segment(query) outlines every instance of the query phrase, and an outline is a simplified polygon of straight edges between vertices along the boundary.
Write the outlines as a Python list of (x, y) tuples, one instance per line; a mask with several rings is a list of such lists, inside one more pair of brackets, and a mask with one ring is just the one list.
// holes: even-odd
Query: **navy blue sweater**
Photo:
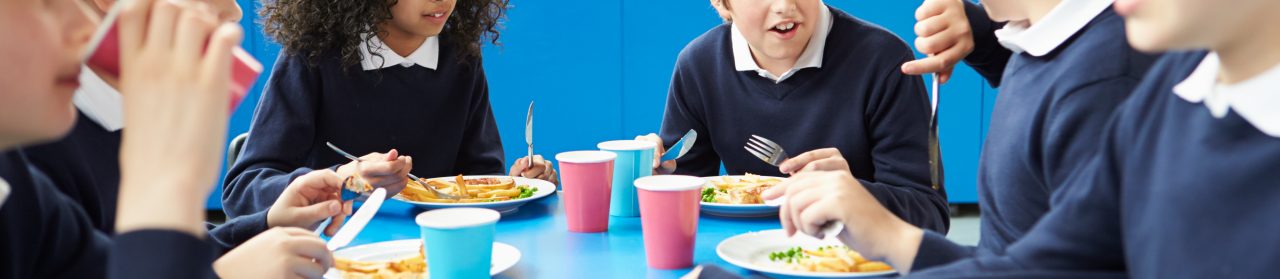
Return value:
[(30, 165), (21, 151), (11, 151), (0, 154), (0, 176), (9, 183), (12, 191), (0, 211), (0, 265), (0, 278), (213, 278), (211, 266), (216, 254), (214, 245), (191, 235), (174, 231), (154, 230), (135, 231), (112, 237), (97, 230), (77, 203), (59, 192), (50, 179)]
[[(91, 224), (98, 230), (108, 234), (114, 234), (114, 227), (120, 171), (119, 155), (121, 131), (112, 132), (108, 131), (82, 113), (78, 113), (79, 117), (71, 132), (58, 141), (25, 148), (22, 149), (32, 167), (50, 180), (50, 184), (58, 189), (85, 212)], [(266, 217), (268, 212), (264, 210), (255, 213), (227, 220), (223, 225), (208, 225), (209, 236), (223, 252), (231, 249), (267, 229)]]
[(718, 175), (721, 162), (730, 174), (754, 173), (764, 175), (781, 175), (778, 169), (747, 153), (742, 147), (752, 133), (771, 139), (793, 154), (828, 147), (838, 148), (848, 161), (855, 177), (887, 208), (912, 224), (945, 233), (949, 222), (944, 189), (931, 189), (927, 149), (929, 109), (923, 83), (919, 77), (904, 75), (898, 70), (901, 64), (914, 58), (913, 53), (901, 39), (884, 29), (831, 8), (834, 22), (828, 38), (821, 68), (805, 68), (779, 84), (751, 72), (736, 72), (732, 55), (730, 23), (712, 29), (691, 42), (678, 56), (660, 134), (666, 143), (673, 143), (690, 128), (696, 130), (700, 137), (689, 153), (679, 159), (677, 173), (704, 176)]
[(480, 58), (463, 58), (442, 38), (439, 68), (434, 70), (415, 65), (408, 68), (397, 66), (364, 72), (359, 65), (343, 67), (336, 55), (324, 55), (313, 65), (308, 65), (305, 57), (282, 52), (259, 103), (243, 153), (230, 169), (224, 184), (223, 208), (230, 217), (267, 209), (293, 179), (315, 169), (332, 168), (350, 162), (325, 146), (325, 142), (330, 142), (358, 156), (372, 152), (386, 152), (395, 147), (401, 154), (415, 157), (412, 172), (421, 177), (437, 177), (461, 174), (504, 174), (503, 150), (489, 101), (487, 84)]
[[(1127, 102), (1118, 110), (1101, 137), (1099, 152), (1082, 171), (1075, 173), (1053, 198), (1053, 208), (1023, 239), (1010, 246), (1004, 255), (968, 259), (916, 274), (923, 278), (964, 277), (987, 274), (1015, 274), (1027, 272), (1066, 274), (1087, 270), (1121, 272), (1140, 278), (1228, 278), (1273, 276), (1280, 273), (1280, 238), (1275, 237), (1280, 226), (1280, 171), (1280, 138), (1267, 136), (1232, 111), (1223, 119), (1214, 118), (1203, 104), (1188, 102), (1172, 93), (1172, 87), (1182, 81), (1200, 64), (1205, 52), (1168, 54), (1155, 65)], [(939, 240), (937, 235), (926, 235), (926, 242)], [(922, 245), (919, 253), (928, 253), (929, 245)]]

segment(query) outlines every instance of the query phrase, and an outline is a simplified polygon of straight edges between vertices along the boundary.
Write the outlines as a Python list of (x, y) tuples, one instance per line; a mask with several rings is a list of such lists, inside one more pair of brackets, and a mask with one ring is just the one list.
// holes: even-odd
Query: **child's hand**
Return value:
[(385, 188), (388, 198), (397, 194), (406, 187), (408, 180), (407, 176), (412, 168), (412, 157), (399, 155), (397, 150), (393, 149), (386, 153), (371, 153), (361, 157), (361, 162), (352, 162), (339, 167), (336, 174), (344, 178), (358, 174), (375, 188)]
[(886, 259), (899, 270), (910, 270), (910, 265), (915, 256), (923, 231), (903, 221), (886, 209), (848, 171), (810, 171), (799, 173), (762, 193), (762, 198), (768, 200), (786, 197), (779, 211), (779, 217), (785, 231), (789, 236), (799, 232), (811, 235), (820, 234), (821, 227), (830, 222), (842, 222), (845, 226), (844, 234), (837, 236), (849, 247), (872, 259)]
[(180, 230), (199, 236), (204, 234), (204, 202), (209, 192), (208, 185), (216, 179), (223, 152), (228, 115), (231, 51), (241, 41), (241, 29), (233, 23), (221, 23), (208, 4), (202, 2), (135, 0), (124, 2), (118, 23), (121, 69), (120, 83), (125, 105), (124, 119), (128, 128), (123, 134), (121, 152), (121, 184), (117, 228), (122, 232), (146, 228)]
[(309, 231), (297, 228), (273, 228), (254, 237), (217, 259), (213, 264), (213, 268), (218, 277), (231, 279), (242, 278), (321, 278), (333, 263), (333, 257), (325, 242)]
[(904, 74), (917, 75), (928, 73), (938, 73), (939, 82), (944, 83), (948, 81), (956, 64), (973, 51), (974, 41), (971, 28), (966, 15), (963, 0), (925, 0), (916, 11), (916, 19), (915, 32), (918, 37), (915, 41), (916, 47), (920, 52), (931, 56), (905, 63), (902, 67)]
[(540, 155), (534, 155), (533, 160), (533, 166), (529, 168), (529, 157), (523, 157), (517, 160), (511, 167), (509, 174), (511, 176), (517, 176), (529, 178), (545, 180), (558, 185), (558, 175), (551, 162), (545, 159)]
[(342, 224), (345, 218), (351, 211), (352, 201), (343, 202), (340, 197), (341, 184), (343, 179), (332, 170), (325, 169), (314, 171), (295, 179), (284, 191), (268, 211), (267, 222), (269, 227), (294, 227), (312, 229), (320, 222), (332, 216), (333, 220), (324, 230), (326, 235), (333, 235)]
[(779, 166), (779, 170), (783, 173), (794, 174), (798, 172), (815, 171), (841, 171), (851, 173), (849, 165), (838, 149), (834, 148), (825, 148), (807, 152), (791, 158), (785, 161)]
[(655, 175), (662, 174), (670, 174), (674, 172), (677, 165), (675, 160), (663, 162), (661, 160), (662, 155), (666, 152), (663, 139), (655, 134), (652, 133), (636, 137), (635, 140), (648, 141), (655, 143), (656, 147), (654, 155), (653, 172)]

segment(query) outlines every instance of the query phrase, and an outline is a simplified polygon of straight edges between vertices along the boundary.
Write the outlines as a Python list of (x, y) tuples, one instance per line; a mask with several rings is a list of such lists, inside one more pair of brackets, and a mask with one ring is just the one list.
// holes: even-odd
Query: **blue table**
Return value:
[[(687, 273), (692, 269), (662, 270), (647, 268), (641, 233), (640, 218), (611, 217), (609, 231), (601, 233), (576, 233), (568, 232), (561, 202), (557, 193), (522, 206), (518, 211), (501, 217), (496, 229), (496, 241), (512, 245), (522, 251), (522, 258), (514, 267), (500, 274), (495, 278), (676, 278)], [(693, 264), (712, 264), (746, 276), (750, 271), (729, 264), (716, 256), (715, 247), (724, 239), (741, 233), (781, 228), (776, 217), (743, 219), (701, 215), (699, 220)], [(409, 204), (389, 199), (351, 245), (359, 245), (383, 241), (419, 238), (419, 230), (413, 218), (422, 211)]]

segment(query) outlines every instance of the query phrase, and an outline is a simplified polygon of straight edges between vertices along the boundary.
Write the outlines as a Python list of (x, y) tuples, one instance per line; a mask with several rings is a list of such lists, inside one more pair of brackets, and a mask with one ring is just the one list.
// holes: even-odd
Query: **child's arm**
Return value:
[[(683, 52), (677, 62), (670, 86), (663, 119), (659, 135), (660, 141), (666, 144), (674, 144), (690, 129), (695, 130), (700, 137), (686, 154), (678, 159), (675, 166), (666, 165), (677, 174), (700, 176), (713, 176), (718, 175), (721, 161), (719, 156), (712, 147), (711, 139), (714, 135), (708, 131), (703, 123), (705, 118), (700, 106), (700, 100), (694, 101), (696, 97), (689, 96), (705, 90), (693, 82), (689, 82), (693, 77), (689, 75), (688, 70), (691, 66), (683, 57)], [(662, 155), (656, 153), (653, 157), (657, 158)]]
[(487, 81), (482, 64), (479, 59), (475, 59), (467, 65), (471, 71), (470, 89), (471, 99), (469, 113), (464, 119), (458, 119), (452, 121), (465, 121), (464, 139), (454, 166), (456, 173), (472, 175), (477, 174), (505, 174), (504, 152), (498, 130), (489, 99), (489, 93)]
[(278, 198), (290, 182), (313, 170), (303, 166), (308, 153), (312, 148), (326, 148), (310, 146), (314, 140), (319, 88), (315, 73), (307, 64), (305, 57), (282, 52), (279, 57), (262, 95), (250, 129), (250, 137), (246, 142), (239, 158), (229, 169), (224, 183), (222, 200), (225, 212), (231, 218), (267, 210)]

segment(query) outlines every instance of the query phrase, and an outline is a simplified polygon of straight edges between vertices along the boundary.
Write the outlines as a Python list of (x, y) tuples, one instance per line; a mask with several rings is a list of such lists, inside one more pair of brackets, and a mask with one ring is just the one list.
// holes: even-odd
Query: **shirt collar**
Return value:
[(73, 96), (73, 104), (89, 118), (107, 130), (112, 132), (120, 130), (124, 127), (122, 94), (107, 83), (88, 67), (82, 65), (79, 80), (81, 84)]
[(359, 47), (363, 59), (361, 64), (363, 70), (367, 71), (391, 67), (397, 65), (404, 67), (410, 67), (416, 64), (433, 70), (437, 69), (438, 64), (440, 44), (438, 36), (433, 36), (426, 38), (424, 42), (413, 52), (407, 57), (403, 57), (397, 54), (388, 47), (376, 36), (371, 36), (368, 42), (381, 57), (371, 54), (368, 48), (363, 46)]
[(1229, 110), (1233, 110), (1252, 125), (1264, 133), (1273, 137), (1280, 137), (1280, 111), (1274, 108), (1280, 104), (1280, 71), (1280, 65), (1274, 66), (1270, 69), (1248, 80), (1238, 83), (1229, 85), (1219, 84), (1217, 78), (1220, 67), (1219, 58), (1216, 53), (1209, 53), (1189, 76), (1173, 88), (1174, 93), (1185, 100), (1194, 103), (1203, 102), (1215, 118), (1224, 118)]
[(1017, 53), (1025, 53), (1038, 57), (1046, 55), (1054, 50), (1083, 28), (1097, 16), (1113, 4), (1114, 0), (1064, 0), (1049, 12), (1037, 24), (1030, 26), (1025, 22), (1011, 22), (995, 32), (1001, 45)]
[(830, 9), (824, 6), (819, 13), (817, 22), (826, 24), (818, 24), (805, 49), (798, 58), (794, 67), (780, 76), (776, 76), (759, 67), (752, 56), (749, 44), (735, 24), (731, 24), (731, 43), (736, 71), (754, 71), (761, 76), (771, 79), (778, 83), (788, 78), (798, 71), (805, 68), (821, 68), (827, 39), (834, 21)]

